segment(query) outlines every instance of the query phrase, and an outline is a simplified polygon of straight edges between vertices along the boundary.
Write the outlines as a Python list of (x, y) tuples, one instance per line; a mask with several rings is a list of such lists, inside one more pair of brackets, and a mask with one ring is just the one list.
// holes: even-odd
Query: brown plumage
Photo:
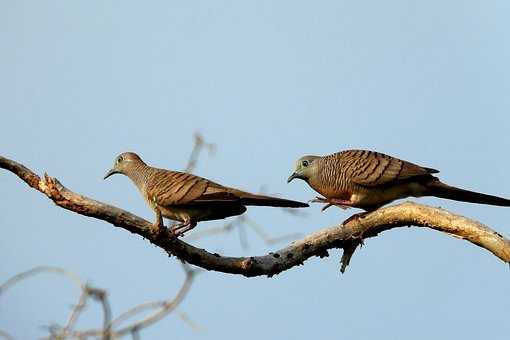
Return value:
[(325, 197), (318, 197), (316, 201), (328, 204), (324, 209), (332, 205), (344, 207), (355, 207), (370, 211), (374, 210), (394, 200), (411, 196), (417, 197), (426, 196), (432, 196), (460, 201), (501, 206), (510, 206), (510, 200), (495, 196), (475, 192), (453, 187), (443, 183), (433, 175), (440, 171), (430, 168), (424, 167), (377, 152), (362, 150), (349, 150), (326, 156), (304, 156), (297, 161), (295, 171), (289, 178), (288, 182), (295, 178), (303, 179), (316, 191)]
[(273, 197), (253, 194), (224, 186), (204, 178), (187, 173), (156, 168), (146, 165), (139, 156), (131, 152), (120, 154), (116, 159), (113, 168), (106, 174), (105, 179), (113, 174), (119, 173), (128, 176), (135, 184), (149, 205), (156, 212), (156, 221), (153, 226), (158, 230), (163, 226), (162, 217), (182, 222), (172, 230), (176, 235), (180, 235), (196, 226), (197, 222), (209, 220), (222, 219), (228, 217), (243, 214), (246, 210), (246, 206), (252, 205), (259, 206), (286, 207), (307, 207), (309, 204)]

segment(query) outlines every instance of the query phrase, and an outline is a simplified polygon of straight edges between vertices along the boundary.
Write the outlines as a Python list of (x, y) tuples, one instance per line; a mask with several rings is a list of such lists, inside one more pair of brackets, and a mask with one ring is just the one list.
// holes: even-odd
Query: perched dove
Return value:
[(182, 222), (171, 229), (177, 237), (195, 227), (198, 222), (202, 221), (220, 219), (244, 213), (248, 205), (261, 206), (286, 207), (307, 207), (308, 204), (295, 201), (254, 194), (223, 186), (210, 180), (186, 173), (155, 168), (147, 165), (137, 154), (130, 152), (125, 152), (116, 157), (113, 168), (106, 174), (105, 179), (114, 174), (124, 174), (133, 181), (149, 205), (157, 213), (153, 231), (157, 233), (163, 226), (162, 217)]
[(377, 152), (362, 150), (349, 150), (326, 156), (303, 156), (296, 163), (294, 172), (288, 179), (288, 183), (295, 178), (303, 179), (316, 191), (325, 197), (318, 197), (314, 202), (327, 203), (323, 210), (334, 204), (342, 208), (353, 207), (360, 208), (366, 211), (372, 211), (394, 200), (409, 197), (432, 196), (460, 201), (501, 206), (510, 206), (510, 200), (498, 197), (466, 190), (450, 186), (441, 182), (438, 178), (432, 175), (440, 171), (424, 167)]

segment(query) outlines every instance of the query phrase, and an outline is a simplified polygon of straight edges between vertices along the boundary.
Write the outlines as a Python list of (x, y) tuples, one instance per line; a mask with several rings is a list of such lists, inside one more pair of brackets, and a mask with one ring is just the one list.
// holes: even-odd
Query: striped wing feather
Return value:
[(151, 197), (157, 197), (157, 203), (163, 206), (198, 204), (208, 202), (233, 201), (240, 200), (237, 196), (232, 194), (229, 189), (207, 179), (187, 173), (160, 169), (155, 169), (147, 181), (147, 191)]
[(183, 205), (210, 205), (227, 204), (231, 203), (245, 205), (254, 205), (284, 207), (305, 207), (309, 205), (295, 201), (253, 194), (232, 188), (227, 187), (201, 177), (186, 173), (161, 169), (154, 169), (154, 171), (147, 181), (147, 191), (150, 197), (157, 197), (157, 203), (162, 206)]
[(388, 155), (372, 151), (358, 150), (350, 150), (341, 153), (342, 158), (349, 160), (349, 164), (351, 168), (351, 180), (357, 184), (371, 187), (378, 186), (415, 177), (422, 176), (438, 172), (437, 170), (420, 166)]

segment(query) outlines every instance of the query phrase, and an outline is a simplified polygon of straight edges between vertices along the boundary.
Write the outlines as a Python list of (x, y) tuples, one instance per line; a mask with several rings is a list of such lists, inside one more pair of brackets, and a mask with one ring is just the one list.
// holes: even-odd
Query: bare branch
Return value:
[(239, 216), (243, 218), (243, 222), (251, 228), (266, 244), (271, 245), (277, 243), (294, 239), (301, 236), (301, 233), (290, 233), (277, 237), (273, 237), (267, 234), (261, 226), (250, 218), (246, 216)]
[(199, 230), (184, 236), (187, 242), (194, 240), (200, 239), (205, 237), (210, 236), (229, 233), (235, 229), (233, 228), (239, 228), (241, 225), (243, 215), (235, 217), (230, 221), (221, 226), (217, 226), (205, 229)]
[(78, 276), (71, 272), (64, 269), (58, 267), (44, 266), (39, 266), (17, 274), (12, 277), (0, 285), (0, 295), (4, 293), (6, 290), (19, 282), (28, 278), (35, 275), (42, 273), (54, 273), (65, 276), (73, 281), (78, 287), (78, 288), (83, 289), (85, 286)]
[(103, 310), (103, 328), (101, 332), (103, 340), (110, 340), (112, 335), (111, 332), (111, 308), (107, 297), (107, 293), (105, 290), (91, 287), (87, 286), (86, 288), (87, 294), (93, 298), (101, 303)]
[[(113, 321), (111, 319), (111, 310), (106, 291), (102, 289), (92, 287), (84, 284), (75, 274), (57, 267), (36, 267), (32, 269), (18, 274), (9, 279), (0, 286), (0, 294), (21, 281), (37, 274), (47, 272), (60, 274), (69, 278), (79, 286), (82, 290), (79, 301), (73, 309), (66, 324), (63, 328), (57, 325), (51, 325), (48, 329), (50, 333), (49, 339), (64, 339), (70, 337), (82, 339), (92, 336), (101, 337), (105, 340), (119, 337), (130, 334), (134, 337), (138, 336), (140, 330), (151, 325), (160, 320), (173, 311), (182, 301), (187, 294), (191, 286), (196, 270), (192, 270), (190, 266), (185, 263), (182, 263), (186, 276), (183, 284), (176, 296), (168, 300), (150, 303), (145, 303), (135, 307), (122, 314)], [(73, 329), (79, 316), (83, 311), (89, 297), (100, 302), (103, 309), (103, 327), (97, 330), (75, 331)], [(142, 319), (122, 328), (117, 330), (112, 329), (121, 322), (147, 309), (157, 309), (154, 313)], [(0, 330), (0, 337), (7, 339), (13, 339), (8, 333)]]
[[(121, 323), (130, 318), (131, 318), (140, 313), (152, 309), (157, 309), (166, 310), (170, 312), (169, 308), (174, 309), (175, 300), (175, 296), (174, 298), (163, 301), (147, 302), (136, 306), (119, 315), (116, 319), (112, 321), (110, 326), (113, 328), (119, 326), (117, 325)], [(195, 273), (186, 263), (182, 263), (183, 268), (186, 274), (186, 278), (183, 287), (187, 284), (186, 281), (189, 277), (190, 280)], [(140, 327), (134, 327), (139, 331)], [(159, 313), (160, 311), (156, 312)]]
[(164, 308), (166, 301), (154, 301), (152, 302), (147, 302), (143, 303), (131, 308), (125, 312), (120, 315), (111, 322), (111, 327), (115, 327), (127, 320), (143, 312), (150, 310)]
[(133, 329), (131, 333), (132, 339), (135, 340), (139, 340), (141, 339), (139, 333), (140, 332), (136, 329)]
[(210, 153), (208, 154), (213, 154), (216, 148), (215, 144), (206, 142), (201, 134), (197, 132), (194, 135), (194, 145), (192, 149), (191, 153), (184, 171), (189, 173), (195, 169), (199, 155), (204, 148)]
[(87, 300), (89, 296), (87, 290), (83, 289), (78, 302), (74, 307), (71, 312), (68, 318), (68, 320), (66, 324), (62, 330), (62, 334), (64, 338), (72, 331), (77, 321), (79, 316), (84, 310), (86, 306)]
[(187, 313), (181, 311), (177, 311), (177, 314), (181, 320), (185, 322), (191, 329), (197, 332), (204, 330), (202, 329), (204, 328), (191, 319)]
[(129, 212), (75, 193), (67, 189), (54, 178), (46, 176), (42, 179), (22, 165), (0, 156), (0, 166), (16, 174), (31, 186), (48, 196), (58, 206), (80, 214), (100, 219), (146, 238), (152, 243), (169, 253), (191, 264), (210, 270), (243, 275), (249, 277), (263, 275), (271, 276), (301, 264), (311, 256), (325, 256), (328, 249), (345, 247), (353, 241), (375, 236), (386, 230), (411, 225), (429, 228), (459, 237), (488, 250), (505, 262), (510, 262), (510, 242), (501, 235), (483, 224), (441, 209), (412, 203), (405, 203), (379, 209), (360, 219), (353, 219), (345, 225), (339, 225), (316, 232), (282, 249), (264, 256), (244, 257), (225, 257), (197, 248), (174, 237), (167, 231), (158, 235), (150, 234), (151, 223)]
[(9, 340), (13, 340), (14, 338), (8, 333), (2, 330), (0, 330), (0, 338), (2, 339)]
[[(40, 266), (18, 274), (9, 279), (0, 286), (0, 295), (8, 289), (21, 281), (41, 273), (54, 273), (65, 276), (73, 281), (82, 291), (78, 302), (72, 310), (67, 322), (65, 326), (62, 328), (57, 325), (53, 325), (48, 328), (53, 338), (65, 338), (72, 330), (79, 316), (84, 309), (89, 296), (97, 297), (101, 290), (87, 286), (74, 273), (58, 267), (44, 266)], [(105, 311), (105, 317), (109, 313), (109, 311)], [(103, 334), (109, 334), (107, 331)], [(107, 324), (109, 324), (109, 315), (108, 320)]]
[(239, 225), (238, 229), (237, 227), (238, 232), (239, 240), (241, 247), (243, 250), (247, 250), (249, 247), (248, 239), (247, 238), (247, 234), (245, 229), (243, 225)]
[[(73, 336), (86, 338), (92, 336), (103, 336), (104, 340), (106, 333), (113, 338), (120, 337), (130, 334), (135, 338), (139, 335), (139, 331), (155, 323), (163, 318), (176, 309), (188, 293), (194, 277), (194, 271), (190, 269), (188, 265), (184, 264), (186, 275), (184, 282), (176, 296), (169, 300), (161, 302), (145, 303), (135, 307), (122, 314), (114, 320), (107, 324), (107, 333), (104, 329), (100, 330), (81, 331), (72, 333)], [(152, 314), (142, 319), (120, 329), (113, 330), (114, 326), (119, 323), (134, 316), (144, 310), (156, 307), (160, 308)]]
[(240, 242), (243, 249), (248, 249), (248, 243), (246, 239), (246, 233), (243, 227), (245, 225), (251, 228), (259, 238), (263, 240), (265, 244), (270, 245), (285, 241), (291, 240), (301, 236), (301, 233), (290, 233), (276, 237), (271, 237), (260, 225), (244, 214), (245, 215), (236, 216), (230, 221), (221, 226), (200, 230), (185, 236), (187, 242), (209, 236), (222, 234), (226, 234), (236, 229), (239, 231)]

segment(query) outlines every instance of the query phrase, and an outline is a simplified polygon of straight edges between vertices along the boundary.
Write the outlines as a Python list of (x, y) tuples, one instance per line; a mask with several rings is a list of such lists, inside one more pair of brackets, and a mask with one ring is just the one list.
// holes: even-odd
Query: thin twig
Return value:
[(131, 308), (115, 318), (110, 324), (111, 328), (115, 328), (116, 327), (123, 322), (143, 312), (150, 310), (157, 309), (161, 308), (165, 306), (165, 301), (154, 301), (152, 302), (148, 302), (142, 303), (136, 306)]
[[(61, 331), (64, 339), (66, 332), (70, 331), (83, 308), (85, 304), (87, 294), (86, 293), (85, 284), (73, 273), (67, 270), (58, 267), (46, 266), (39, 266), (17, 274), (10, 278), (1, 285), (0, 286), (0, 295), (13, 286), (26, 279), (41, 273), (53, 273), (67, 277), (82, 291), (79, 302), (72, 311), (67, 323), (65, 327)], [(60, 329), (59, 327), (56, 326), (48, 328), (53, 339), (53, 333)]]
[(237, 227), (238, 227), (240, 223), (244, 217), (242, 214), (241, 216), (237, 216), (233, 218), (230, 222), (228, 222), (221, 226), (214, 227), (201, 229), (189, 234), (185, 236), (186, 241), (190, 241), (199, 239), (210, 236), (221, 234), (225, 234), (229, 233)]
[(142, 339), (140, 337), (139, 330), (135, 328), (131, 332), (132, 340), (138, 340)]
[(239, 231), (240, 242), (242, 249), (248, 249), (248, 243), (246, 239), (246, 233), (243, 227), (245, 225), (251, 228), (255, 233), (265, 244), (270, 245), (294, 239), (301, 236), (301, 233), (289, 233), (281, 236), (275, 237), (270, 236), (267, 232), (264, 231), (264, 228), (257, 223), (247, 215), (243, 215), (237, 216), (230, 221), (221, 226), (204, 229), (195, 232), (186, 236), (184, 240), (190, 241), (210, 236), (229, 233), (236, 229)]
[(102, 340), (111, 340), (111, 308), (107, 297), (107, 293), (105, 290), (91, 287), (87, 285), (87, 291), (90, 296), (101, 303), (103, 311), (103, 319)]
[(2, 338), (6, 340), (13, 340), (14, 338), (8, 333), (6, 331), (0, 330), (0, 338)]
[(216, 148), (214, 144), (205, 142), (204, 138), (200, 133), (196, 132), (194, 135), (194, 144), (191, 153), (184, 171), (189, 173), (195, 169), (199, 155), (205, 147), (210, 154), (214, 154)]
[(247, 235), (245, 227), (243, 224), (240, 224), (237, 228), (239, 237), (239, 241), (242, 249), (244, 250), (248, 250), (249, 246), (248, 240), (247, 239)]
[(261, 226), (249, 217), (244, 217), (246, 218), (242, 221), (251, 228), (266, 244), (271, 245), (279, 242), (288, 241), (297, 238), (303, 235), (300, 233), (290, 233), (280, 236), (276, 237), (272, 237), (267, 234)]
[(73, 273), (64, 269), (58, 267), (46, 266), (38, 266), (26, 271), (17, 274), (10, 278), (0, 285), (0, 296), (8, 289), (19, 282), (28, 278), (35, 275), (42, 273), (55, 273), (67, 277), (81, 289), (83, 289), (84, 285), (82, 281)]
[(71, 312), (66, 323), (66, 324), (62, 330), (62, 335), (64, 339), (73, 329), (78, 319), (78, 318), (84, 310), (89, 296), (87, 289), (83, 289), (78, 302), (74, 307)]
[[(182, 301), (189, 291), (194, 277), (194, 271), (187, 265), (183, 263), (183, 267), (185, 270), (186, 276), (182, 286), (176, 296), (170, 300), (164, 302), (158, 310), (152, 314), (142, 319), (120, 329), (113, 329), (113, 325), (130, 318), (141, 311), (153, 306), (147, 303), (143, 304), (143, 307), (137, 306), (122, 314), (110, 323), (111, 335), (113, 338), (135, 333), (139, 332), (140, 330), (149, 326), (160, 320), (173, 311)], [(93, 336), (101, 336), (104, 334), (102, 330), (88, 330), (73, 333), (74, 336), (88, 337)]]
[(193, 330), (198, 332), (203, 330), (203, 327), (201, 326), (190, 318), (188, 314), (182, 311), (177, 311), (177, 314), (181, 320), (182, 320)]

